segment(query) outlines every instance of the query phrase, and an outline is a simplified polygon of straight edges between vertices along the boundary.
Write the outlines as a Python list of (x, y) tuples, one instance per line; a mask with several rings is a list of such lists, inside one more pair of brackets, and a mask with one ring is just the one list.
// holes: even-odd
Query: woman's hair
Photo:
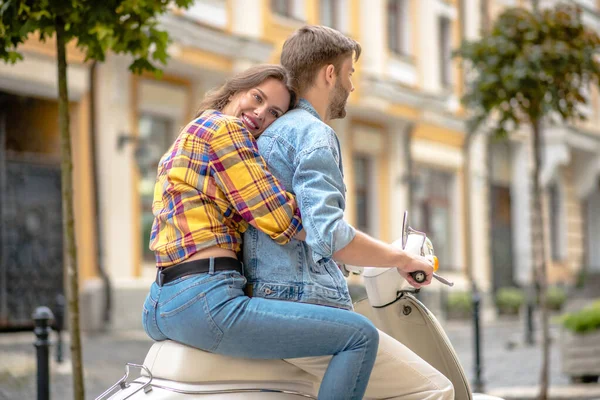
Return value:
[(194, 118), (198, 118), (205, 110), (212, 109), (222, 111), (225, 106), (229, 103), (231, 96), (241, 92), (247, 91), (259, 85), (268, 79), (275, 79), (283, 83), (290, 93), (290, 102), (289, 109), (292, 109), (296, 103), (296, 94), (288, 71), (283, 67), (279, 65), (267, 64), (264, 64), (251, 67), (227, 80), (223, 85), (206, 93), (206, 94), (198, 109)]

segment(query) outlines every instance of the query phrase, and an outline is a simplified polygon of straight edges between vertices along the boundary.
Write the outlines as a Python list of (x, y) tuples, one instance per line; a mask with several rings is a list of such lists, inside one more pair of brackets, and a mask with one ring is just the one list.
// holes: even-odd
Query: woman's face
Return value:
[(240, 118), (246, 127), (254, 137), (258, 137), (273, 121), (285, 113), (288, 109), (290, 101), (290, 95), (288, 90), (282, 82), (273, 78), (266, 80), (257, 86), (245, 92), (240, 92), (234, 95), (223, 110), (223, 113)]

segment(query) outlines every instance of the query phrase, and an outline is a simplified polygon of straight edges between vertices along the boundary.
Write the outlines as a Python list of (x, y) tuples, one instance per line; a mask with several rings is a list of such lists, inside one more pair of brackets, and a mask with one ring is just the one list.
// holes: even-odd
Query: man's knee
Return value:
[(440, 396), (437, 398), (440, 400), (454, 400), (454, 388), (452, 382), (442, 374), (440, 372), (441, 378), (440, 376), (439, 392)]

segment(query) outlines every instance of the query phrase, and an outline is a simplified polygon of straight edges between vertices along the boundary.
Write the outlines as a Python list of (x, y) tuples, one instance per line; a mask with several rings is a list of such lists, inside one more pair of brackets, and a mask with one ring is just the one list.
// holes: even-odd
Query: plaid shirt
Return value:
[(286, 244), (301, 228), (300, 213), (293, 195), (287, 192), (267, 169), (264, 159), (259, 155), (256, 141), (239, 119), (210, 109), (187, 125), (159, 163), (153, 203), (154, 220), (150, 240), (150, 249), (155, 252), (157, 267), (167, 267), (185, 260), (199, 250), (215, 245), (238, 252), (241, 247), (241, 235), (250, 224), (267, 234), (279, 244)]

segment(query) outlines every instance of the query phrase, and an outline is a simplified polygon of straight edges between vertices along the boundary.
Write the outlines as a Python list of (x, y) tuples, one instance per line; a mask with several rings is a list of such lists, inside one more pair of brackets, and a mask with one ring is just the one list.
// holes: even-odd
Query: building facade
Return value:
[[(505, 6), (519, 5), (519, 1), (491, 1), (488, 9), (478, 0), (199, 0), (189, 10), (174, 10), (160, 20), (174, 41), (169, 47), (170, 61), (161, 80), (151, 75), (133, 76), (127, 69), (130, 58), (108, 54), (105, 63), (89, 64), (74, 46), (68, 50), (74, 162), (76, 224), (84, 329), (128, 329), (140, 327), (141, 305), (156, 272), (148, 246), (153, 185), (158, 160), (193, 114), (204, 93), (236, 72), (256, 63), (278, 62), (281, 46), (290, 33), (307, 23), (329, 25), (357, 39), (364, 49), (354, 76), (355, 91), (350, 97), (346, 119), (331, 122), (342, 142), (348, 197), (346, 217), (354, 226), (388, 242), (400, 237), (403, 210), (409, 210), (412, 227), (429, 233), (441, 262), (441, 273), (457, 282), (457, 290), (468, 289), (472, 277), (487, 294), (502, 286), (528, 283), (531, 269), (528, 174), (530, 150), (526, 134), (515, 133), (508, 143), (492, 143), (484, 134), (467, 135), (464, 111), (459, 101), (464, 85), (464, 72), (450, 54), (463, 38), (477, 39), (488, 11), (490, 19)], [(597, 92), (592, 91), (594, 101), (590, 106), (590, 121), (582, 126), (553, 128), (546, 143), (545, 183), (549, 186), (547, 225), (548, 251), (552, 252), (551, 280), (570, 281), (585, 267), (596, 268), (598, 248), (590, 245), (600, 237), (599, 145)], [(0, 64), (0, 105), (13, 104), (11, 111), (0, 111), (0, 121), (4, 121), (4, 147), (12, 154), (45, 154), (56, 163), (59, 157), (55, 57), (52, 42), (40, 43), (33, 38), (22, 48), (26, 60), (14, 66)], [(588, 1), (590, 22), (597, 23), (597, 3)], [(0, 288), (7, 312), (9, 292)], [(34, 114), (39, 123), (29, 123)], [(432, 293), (441, 288), (434, 283)]]

